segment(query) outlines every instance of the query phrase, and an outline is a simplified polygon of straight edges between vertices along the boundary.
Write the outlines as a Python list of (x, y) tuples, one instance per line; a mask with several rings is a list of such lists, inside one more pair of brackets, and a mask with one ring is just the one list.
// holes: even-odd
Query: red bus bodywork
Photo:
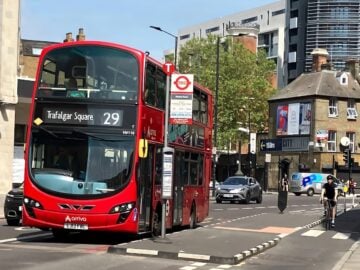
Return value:
[[(141, 51), (117, 44), (93, 41), (81, 41), (54, 45), (44, 49), (40, 57), (35, 81), (27, 133), (24, 191), (23, 225), (41, 228), (50, 228), (54, 231), (89, 230), (140, 233), (154, 231), (159, 225), (160, 211), (163, 201), (161, 197), (161, 180), (159, 183), (161, 151), (164, 141), (164, 127), (165, 111), (145, 96), (147, 82), (154, 73), (157, 89), (161, 89), (164, 76), (161, 64)], [(211, 166), (213, 97), (209, 90), (195, 83), (196, 92), (206, 108), (206, 115), (202, 115), (203, 121), (194, 121), (191, 127), (178, 126), (175, 139), (169, 141), (169, 145), (175, 149), (174, 166), (174, 177), (178, 180), (173, 186), (173, 197), (167, 201), (166, 227), (190, 225), (195, 216), (195, 222), (200, 222), (207, 217), (209, 209), (209, 183), (211, 176)], [(58, 144), (73, 151), (72, 163), (79, 154), (84, 169), (75, 176), (66, 169), (50, 167), (48, 160), (54, 156)], [(84, 82), (79, 95), (72, 91), (69, 95), (57, 97), (70, 91), (59, 83), (70, 74), (75, 76), (77, 82)], [(102, 159), (111, 161), (111, 168), (115, 166), (128, 168), (127, 177), (116, 175), (99, 160), (93, 160), (95, 150), (105, 154)], [(125, 62), (123, 71), (112, 62), (99, 68), (106, 57), (101, 55), (102, 49), (113, 58), (118, 56)], [(146, 139), (149, 144), (148, 158), (139, 158), (139, 139)], [(94, 71), (97, 67), (100, 72), (112, 73), (114, 84), (118, 83), (117, 90), (113, 90), (104, 75), (96, 77)], [(128, 81), (130, 85), (136, 81), (136, 92), (129, 98), (130, 91), (121, 91), (120, 81)], [(97, 95), (108, 89), (118, 100), (111, 98), (90, 98), (92, 94)], [(67, 71), (66, 67), (75, 61), (70, 54), (68, 60), (63, 60), (68, 56), (67, 50), (82, 60)], [(85, 51), (94, 51), (92, 55), (85, 55)], [(131, 71), (127, 63), (135, 66)], [(51, 86), (43, 82), (47, 80), (51, 81)], [(102, 180), (100, 175), (109, 175)], [(134, 72), (137, 76), (130, 76), (130, 72)], [(88, 174), (92, 169), (92, 179)], [(101, 122), (96, 118), (101, 115)], [(188, 135), (195, 130), (193, 136)]]

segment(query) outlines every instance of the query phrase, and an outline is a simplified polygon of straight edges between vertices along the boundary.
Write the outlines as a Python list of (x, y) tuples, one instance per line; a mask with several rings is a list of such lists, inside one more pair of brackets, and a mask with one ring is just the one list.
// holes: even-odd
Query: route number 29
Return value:
[(105, 112), (104, 115), (104, 120), (103, 124), (106, 125), (110, 125), (115, 126), (120, 125), (120, 114), (118, 112), (108, 113), (110, 112)]

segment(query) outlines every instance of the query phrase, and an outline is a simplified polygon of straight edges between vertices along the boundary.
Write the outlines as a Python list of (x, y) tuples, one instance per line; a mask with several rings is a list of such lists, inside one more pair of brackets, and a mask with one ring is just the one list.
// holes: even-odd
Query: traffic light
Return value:
[(344, 150), (343, 159), (343, 160), (346, 166), (350, 165), (349, 164), (350, 157), (350, 153), (351, 153), (349, 148), (347, 148)]

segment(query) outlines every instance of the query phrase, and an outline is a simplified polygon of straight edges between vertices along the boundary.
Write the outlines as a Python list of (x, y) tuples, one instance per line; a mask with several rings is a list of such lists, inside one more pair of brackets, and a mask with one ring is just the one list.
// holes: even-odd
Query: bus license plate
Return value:
[(232, 198), (234, 196), (231, 194), (224, 194), (224, 197), (228, 198)]
[(77, 224), (69, 223), (65, 223), (64, 225), (64, 229), (82, 230), (88, 230), (88, 225), (86, 224)]

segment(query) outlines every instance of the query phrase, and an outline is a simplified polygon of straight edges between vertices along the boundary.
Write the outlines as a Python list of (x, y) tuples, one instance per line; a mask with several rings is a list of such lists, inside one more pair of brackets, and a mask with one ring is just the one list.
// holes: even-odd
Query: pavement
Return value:
[[(194, 230), (182, 230), (174, 232), (158, 238), (146, 238), (122, 244), (110, 246), (107, 252), (118, 254), (145, 256), (172, 259), (186, 260), (233, 265), (240, 263), (248, 258), (263, 252), (277, 245), (284, 236), (291, 234), (296, 226), (300, 226), (296, 230), (303, 228), (311, 228), (322, 223), (321, 219), (314, 222), (312, 217), (304, 217), (301, 225), (295, 219), (293, 224), (286, 223), (288, 227), (283, 227), (285, 216), (274, 211), (273, 215), (277, 215), (277, 223), (274, 224), (273, 219), (269, 218), (269, 213), (250, 216), (252, 221), (246, 221), (250, 217), (237, 218), (227, 222), (208, 225), (201, 223), (199, 227)], [(352, 270), (359, 269), (360, 261), (360, 240), (357, 240), (331, 270)], [(336, 228), (342, 226), (348, 229), (350, 224), (352, 224), (351, 228), (359, 232), (360, 230), (360, 206), (358, 205), (354, 208), (349, 204), (346, 212), (338, 216), (337, 221)], [(3, 206), (6, 194), (0, 194), (0, 219), (4, 219)], [(247, 247), (240, 250), (235, 250), (230, 247), (239, 246), (240, 242), (242, 247)], [(272, 226), (266, 226), (266, 223), (272, 219)], [(254, 218), (259, 226), (254, 228)], [(234, 233), (236, 231), (241, 233)]]
[[(108, 252), (117, 254), (164, 258), (195, 261), (219, 264), (236, 265), (249, 258), (265, 251), (279, 244), (284, 237), (300, 229), (307, 228), (312, 228), (322, 223), (323, 219), (321, 218), (315, 221), (313, 216), (306, 216), (302, 217), (299, 225), (299, 219), (293, 220), (286, 218), (286, 210), (284, 215), (279, 215), (278, 210), (271, 213), (260, 214), (251, 216), (251, 222), (246, 221), (247, 217), (234, 219), (226, 222), (208, 225), (201, 223), (199, 227), (194, 230), (183, 230), (167, 234), (163, 237), (155, 238), (147, 238), (109, 247)], [(356, 203), (354, 208), (350, 203), (346, 212), (341, 212), (337, 218), (336, 227), (337, 231), (347, 230), (351, 227), (355, 232), (360, 232), (360, 206)], [(359, 269), (360, 261), (360, 240), (357, 240), (336, 264), (331, 270), (352, 270)], [(254, 224), (259, 224), (259, 226), (254, 228)], [(289, 227), (282, 227), (284, 223)], [(275, 220), (271, 215), (276, 216)]]

